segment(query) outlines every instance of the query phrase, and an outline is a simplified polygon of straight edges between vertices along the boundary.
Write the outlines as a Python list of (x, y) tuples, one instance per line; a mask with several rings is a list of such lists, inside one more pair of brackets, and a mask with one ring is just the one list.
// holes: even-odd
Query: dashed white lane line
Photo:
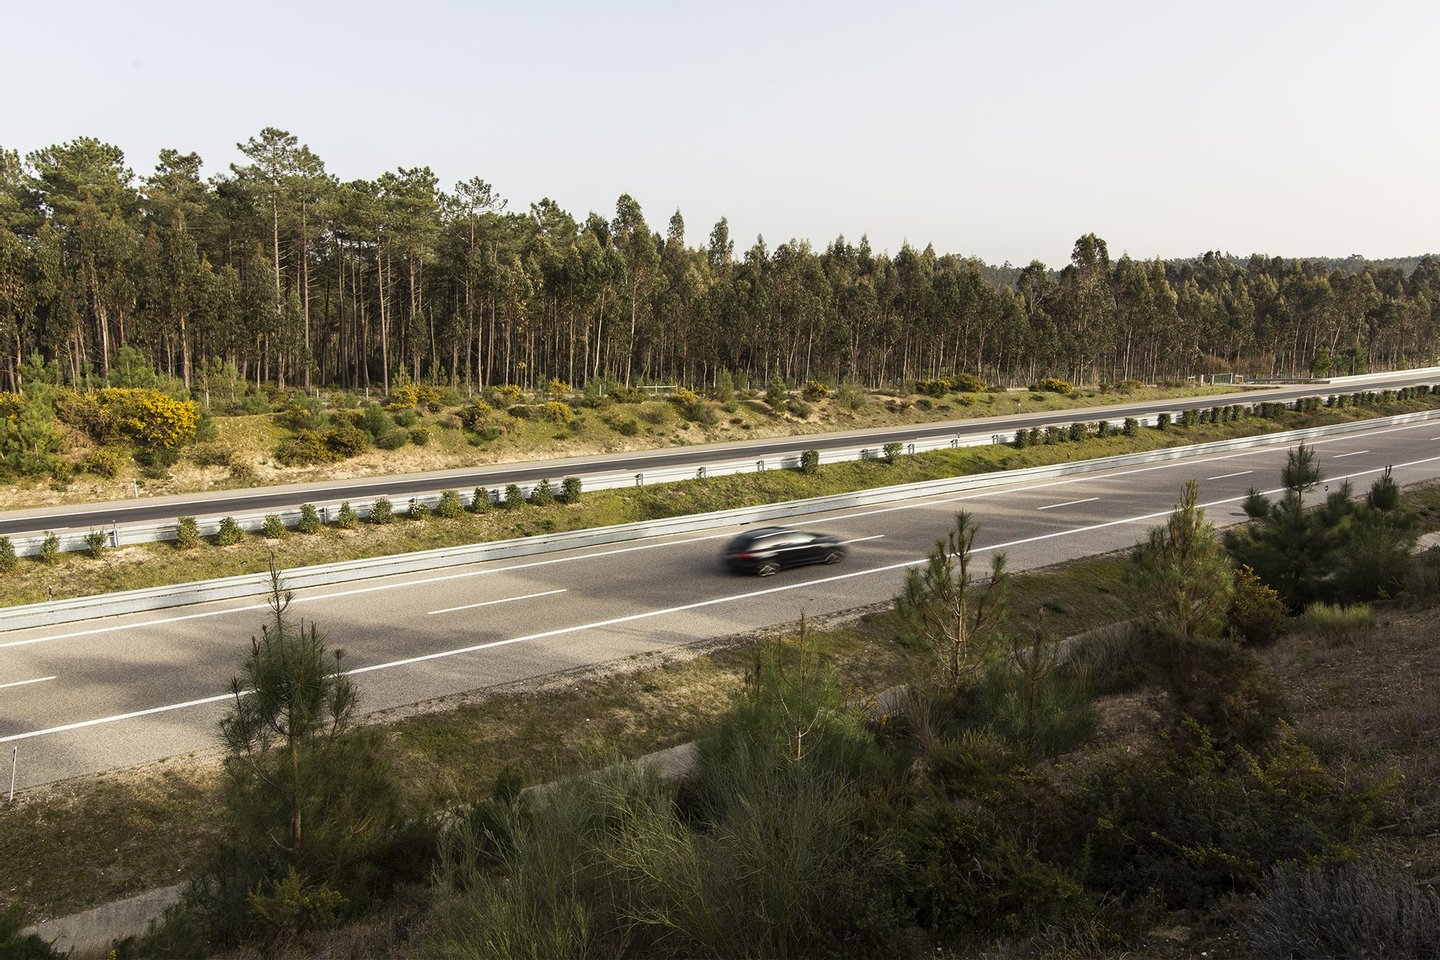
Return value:
[(56, 679), (55, 675), (5, 683), (0, 683), (0, 689), (4, 689), (24, 686), (48, 681)]
[(489, 606), (554, 595), (567, 592), (567, 588), (561, 588), (521, 596), (498, 599), (430, 611), (426, 615), (437, 615)]
[(842, 545), (846, 545), (886, 538), (882, 533), (881, 535), (873, 535), (840, 541)]
[[(346, 671), (349, 676), (406, 666), (524, 642), (577, 633), (666, 615), (795, 590), (811, 588), (818, 585), (902, 569), (926, 563), (926, 557), (864, 570), (790, 584), (584, 624), (362, 667)], [(0, 744), (28, 739), (214, 703), (234, 698), (233, 692), (215, 696), (57, 726), (40, 730), (0, 737)], [(975, 548), (976, 553), (992, 552), (1037, 542), (1169, 516), (1172, 510), (1159, 511)], [(1232, 497), (1198, 504), (1203, 510), (1243, 501), (1247, 497)], [(1385, 468), (1373, 468), (1328, 479), (1335, 482), (1383, 472)], [(1392, 465), (1396, 468), (1414, 467), (1440, 461), (1439, 456)], [(1261, 492), (1267, 495), (1282, 492), (1280, 488)]]
[(1038, 510), (1049, 510), (1069, 506), (1098, 501), (1100, 497), (1092, 497), (1088, 498), (1041, 506), (1036, 508)]
[(1369, 450), (1362, 450), (1360, 451), (1356, 451), (1335, 455), (1331, 459), (1339, 459), (1364, 454), (1369, 453)]
[(1253, 474), (1254, 470), (1246, 470), (1237, 472), (1224, 474), (1206, 478), (1207, 482), (1232, 478), (1246, 475)]

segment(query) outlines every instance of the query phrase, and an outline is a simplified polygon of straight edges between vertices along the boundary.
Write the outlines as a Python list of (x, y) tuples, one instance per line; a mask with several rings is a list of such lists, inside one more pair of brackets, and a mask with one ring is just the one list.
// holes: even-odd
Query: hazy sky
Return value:
[(581, 218), (592, 208), (610, 216), (619, 193), (633, 193), (657, 230), (679, 206), (694, 246), (724, 214), (740, 250), (762, 232), (770, 246), (796, 236), (822, 246), (839, 234), (894, 252), (904, 241), (998, 261), (1064, 263), (1077, 236), (1095, 230), (1117, 255), (1183, 257), (1216, 248), (1240, 254), (1397, 256), (1440, 250), (1439, 3), (940, 3), (348, 2), (124, 3), (60, 1), (8, 5), (0, 66), (0, 146), (24, 152), (86, 134), (122, 146), (137, 174), (149, 173), (162, 146), (198, 151), (214, 174), (238, 158), (235, 145), (268, 124), (292, 131), (341, 178), (371, 177), (397, 166), (430, 165), (445, 186), (478, 174), (520, 210), (547, 195)]

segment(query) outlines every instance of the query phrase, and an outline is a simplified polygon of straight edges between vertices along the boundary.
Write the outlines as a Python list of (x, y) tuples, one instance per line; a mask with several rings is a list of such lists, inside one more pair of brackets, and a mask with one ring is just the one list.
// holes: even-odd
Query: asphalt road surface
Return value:
[(501, 487), (508, 483), (578, 473), (631, 473), (667, 467), (704, 464), (721, 459), (759, 459), (796, 454), (805, 449), (822, 450), (893, 441), (900, 442), (957, 434), (987, 434), (1052, 423), (1129, 416), (1234, 403), (1286, 400), (1319, 394), (1386, 389), (1440, 381), (1440, 374), (1403, 372), (1380, 375), (1355, 385), (1304, 385), (1226, 395), (1116, 405), (1015, 416), (935, 422), (921, 425), (683, 447), (643, 452), (470, 467), (449, 471), (158, 497), (0, 512), (0, 535), (11, 536), (69, 529), (87, 530), (117, 524), (163, 521), (182, 515), (202, 516), (266, 512), (295, 507), (304, 502), (337, 502), (385, 495), (396, 499), (446, 488), (469, 490), (477, 486)]
[[(1275, 489), (1287, 449), (1275, 447), (922, 499), (803, 518), (796, 525), (842, 535), (850, 542), (850, 557), (841, 565), (792, 569), (766, 579), (728, 574), (718, 566), (719, 549), (737, 528), (316, 588), (299, 594), (291, 613), (315, 621), (345, 653), (370, 711), (587, 668), (631, 656), (792, 621), (801, 613), (824, 614), (894, 597), (904, 576), (963, 507), (977, 516), (983, 555), (1006, 550), (1014, 570), (1130, 547), (1167, 516), (1188, 478), (1201, 480), (1201, 499), (1218, 525), (1240, 518), (1239, 504), (1250, 488)], [(226, 707), (226, 690), (266, 612), (256, 599), (246, 599), (0, 634), (0, 749), (18, 747), (18, 788), (214, 747), (214, 726)], [(1329, 485), (1350, 476), (1360, 492), (1389, 464), (1402, 484), (1440, 476), (1440, 423), (1382, 428), (1314, 443)]]

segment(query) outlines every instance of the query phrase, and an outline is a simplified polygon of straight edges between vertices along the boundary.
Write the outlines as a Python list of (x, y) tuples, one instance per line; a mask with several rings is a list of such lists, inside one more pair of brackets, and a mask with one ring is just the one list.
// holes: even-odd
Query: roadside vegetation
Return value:
[(1206, 408), (1174, 424), (1142, 428), (1134, 421), (1104, 427), (1091, 422), (1027, 433), (1014, 443), (905, 455), (896, 443), (875, 460), (821, 465), (812, 461), (808, 468), (708, 478), (627, 489), (584, 492), (579, 478), (556, 478), (525, 497), (517, 486), (494, 502), (471, 491), (449, 491), (436, 510), (414, 510), (406, 503), (386, 503), (369, 521), (342, 507), (324, 522), (311, 506), (295, 529), (286, 529), (275, 517), (260, 531), (248, 533), (229, 521), (216, 536), (200, 538), (192, 518), (179, 519), (174, 542), (109, 549), (102, 534), (87, 552), (63, 555), (57, 549), (28, 558), (16, 558), (10, 541), (0, 536), (0, 606), (265, 571), (272, 559), (285, 568), (728, 509), (968, 474), (1087, 459), (1440, 407), (1440, 394), (1415, 389), (1350, 395), (1330, 407), (1303, 402), (1297, 411), (1276, 403)]
[[(855, 620), (773, 636), (530, 693), (507, 693), (377, 726), (353, 726), (353, 692), (339, 685), (322, 636), (288, 622), (278, 587), (268, 625), (242, 667), (245, 691), (225, 725), (223, 770), (201, 764), (177, 815), (132, 830), (130, 855), (151, 866), (127, 891), (180, 874), (194, 881), (181, 906), (145, 940), (117, 945), (117, 956), (188, 955), (235, 948), (291, 957), (338, 952), (460, 956), (935, 955), (1119, 956), (1207, 952), (1208, 956), (1423, 955), (1440, 935), (1440, 812), (1430, 787), (1440, 770), (1440, 655), (1427, 626), (1440, 601), (1440, 553), (1413, 554), (1416, 534), (1440, 516), (1440, 486), (1400, 495), (1386, 476), (1358, 504), (1314, 503), (1279, 528), (1264, 521), (1319, 482), (1309, 450), (1291, 455), (1283, 497), (1265, 509), (1252, 497), (1253, 524), (1218, 539), (1189, 488), (1166, 525), (1129, 553), (1018, 576), (967, 556), (974, 520), (962, 514), (892, 607)], [(84, 816), (114, 793), (73, 785), (39, 791), (5, 814), (0, 854), (32, 864), (28, 888), (5, 896), (45, 913), (74, 907), (85, 877), (109, 877), (115, 858)], [(612, 761), (694, 738), (699, 746), (695, 769), (673, 782)], [(1324, 542), (1327, 575), (1313, 572), (1299, 543)], [(296, 729), (313, 731), (287, 741), (261, 736), (264, 728)], [(1346, 573), (1360, 557), (1381, 573), (1364, 579)], [(134, 790), (157, 789), (158, 773), (133, 778)]]

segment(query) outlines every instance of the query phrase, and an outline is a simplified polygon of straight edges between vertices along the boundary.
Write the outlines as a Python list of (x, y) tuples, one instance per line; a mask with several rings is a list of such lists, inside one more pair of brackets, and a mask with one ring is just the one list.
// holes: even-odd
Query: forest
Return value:
[(1185, 260), (1112, 259), (1105, 240), (1087, 233), (1060, 270), (1036, 261), (1020, 269), (905, 245), (893, 256), (838, 237), (820, 250), (796, 238), (770, 249), (761, 236), (739, 253), (723, 218), (694, 246), (678, 209), (659, 232), (629, 193), (619, 196), (612, 218), (590, 211), (582, 221), (547, 198), (518, 213), (478, 176), (444, 189), (429, 167), (402, 167), (369, 180), (341, 181), (294, 134), (268, 127), (238, 146), (244, 161), (206, 179), (199, 155), (165, 148), (150, 174), (137, 176), (120, 148), (86, 136), (26, 153), (0, 148), (0, 387), (19, 392), (34, 357), (76, 387), (105, 380), (124, 346), (192, 389), (230, 368), (257, 386), (388, 390), (399, 382), (477, 386), (606, 380), (707, 387), (723, 369), (755, 380), (852, 382), (874, 386), (969, 372), (1001, 385), (1055, 376), (1090, 384), (1169, 379), (1219, 372), (1272, 376), (1359, 372), (1431, 361), (1440, 327), (1440, 259), (1310, 260), (1211, 253)]

